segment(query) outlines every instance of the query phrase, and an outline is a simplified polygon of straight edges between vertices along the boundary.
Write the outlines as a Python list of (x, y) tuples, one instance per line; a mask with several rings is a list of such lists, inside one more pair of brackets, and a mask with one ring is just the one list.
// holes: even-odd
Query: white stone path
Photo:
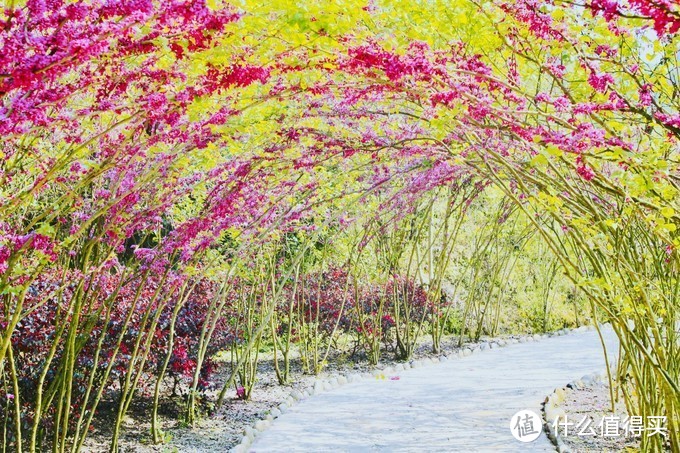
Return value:
[[(541, 401), (553, 390), (587, 374), (604, 371), (605, 362), (597, 333), (591, 330), (478, 352), (471, 356), (390, 374), (387, 377), (399, 375), (399, 380), (364, 379), (303, 400), (273, 422), (271, 428), (259, 435), (250, 452), (434, 452), (524, 452), (555, 451), (545, 434), (530, 444), (521, 443), (512, 437), (509, 426), (511, 416), (521, 409), (531, 409), (540, 415)], [(610, 358), (616, 353), (616, 340), (611, 330), (605, 330)]]

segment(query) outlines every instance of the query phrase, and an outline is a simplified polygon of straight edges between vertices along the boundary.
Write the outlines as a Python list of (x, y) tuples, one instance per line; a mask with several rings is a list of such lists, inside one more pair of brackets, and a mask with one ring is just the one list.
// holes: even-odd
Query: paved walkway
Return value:
[[(251, 448), (252, 452), (358, 452), (371, 451), (394, 452), (524, 452), (555, 451), (545, 434), (530, 444), (521, 443), (513, 438), (509, 428), (510, 419), (518, 410), (531, 409), (540, 415), (540, 403), (552, 390), (584, 375), (604, 371), (604, 358), (596, 331), (586, 331), (479, 352), (467, 357), (391, 374), (399, 376), (399, 380), (364, 379), (303, 400), (273, 422), (271, 429), (260, 434)], [(616, 341), (612, 332), (606, 329), (605, 333), (611, 357), (615, 352)]]

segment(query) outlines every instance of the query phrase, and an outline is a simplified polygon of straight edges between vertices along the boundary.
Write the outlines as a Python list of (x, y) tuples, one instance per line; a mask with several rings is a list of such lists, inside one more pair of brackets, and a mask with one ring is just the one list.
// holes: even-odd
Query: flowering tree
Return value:
[[(677, 418), (677, 305), (674, 274), (677, 264), (677, 124), (676, 79), (674, 72), (677, 8), (669, 2), (594, 2), (582, 5), (521, 1), (508, 3), (458, 2), (458, 20), (450, 24), (430, 23), (432, 17), (452, 18), (451, 5), (433, 4), (426, 12), (408, 5), (375, 5), (374, 12), (386, 29), (379, 42), (359, 33), (360, 39), (348, 39), (347, 47), (319, 64), (337, 68), (330, 82), (322, 78), (306, 93), (320, 106), (318, 114), (334, 132), (344, 123), (344, 146), (376, 156), (390, 154), (392, 172), (409, 165), (436, 184), (435, 167), (465, 168), (495, 183), (526, 214), (572, 280), (591, 298), (597, 319), (610, 321), (622, 342), (623, 351), (618, 368), (620, 387), (632, 412), (648, 415), (667, 413), (671, 426)], [(649, 390), (650, 376), (663, 397), (650, 399), (638, 396)], [(662, 438), (643, 437), (643, 448), (661, 449)], [(405, 41), (396, 32), (407, 16), (411, 25)], [(329, 114), (321, 106), (338, 105), (336, 112)], [(669, 444), (677, 448), (678, 441), (672, 435)], [(583, 14), (591, 14), (584, 29)], [(415, 162), (429, 162), (425, 168), (416, 166)]]
[[(366, 93), (380, 92), (388, 113), (399, 109), (392, 122), (419, 126), (400, 127), (396, 136), (381, 137), (402, 152), (408, 142), (412, 152), (422, 152), (426, 141), (432, 154), (469, 166), (498, 185), (527, 214), (573, 280), (587, 293), (605, 319), (611, 322), (622, 341), (623, 350), (618, 369), (622, 390), (633, 413), (667, 413), (670, 420), (677, 419), (678, 376), (676, 363), (678, 311), (673, 274), (676, 267), (677, 147), (675, 84), (673, 72), (676, 9), (665, 3), (639, 2), (612, 7), (599, 24), (598, 2), (580, 7), (570, 5), (542, 5), (532, 2), (475, 5), (486, 19), (477, 24), (492, 32), (491, 44), (469, 41), (450, 50), (412, 43), (402, 54), (374, 44), (350, 48), (344, 58), (346, 71), (374, 81), (364, 88), (356, 109), (371, 118), (376, 103)], [(649, 391), (647, 377), (654, 376), (655, 387), (662, 388), (664, 397), (652, 401), (631, 395)], [(596, 25), (585, 31), (579, 22), (585, 7), (591, 7)], [(662, 439), (643, 438), (643, 448), (659, 449)], [(374, 144), (374, 149), (386, 147), (384, 142)]]

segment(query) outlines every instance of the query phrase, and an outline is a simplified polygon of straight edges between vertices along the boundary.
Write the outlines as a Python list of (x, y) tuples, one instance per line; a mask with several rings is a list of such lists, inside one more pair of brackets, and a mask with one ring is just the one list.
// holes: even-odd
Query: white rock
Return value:
[(257, 431), (261, 432), (265, 430), (270, 426), (271, 422), (267, 420), (258, 420), (255, 424), (254, 426)]
[(554, 408), (555, 406), (556, 408), (556, 395), (553, 393), (551, 393), (546, 399), (544, 406), (544, 409), (550, 407)]
[(322, 392), (323, 392), (324, 388), (323, 382), (320, 380), (316, 380), (313, 388), (314, 394), (318, 394)]
[(323, 389), (327, 391), (332, 390), (333, 387), (331, 386), (330, 382), (326, 381), (324, 381), (323, 384)]
[(277, 408), (273, 408), (270, 413), (270, 414), (273, 418), (277, 418), (281, 415), (281, 411)]
[(582, 377), (581, 380), (585, 386), (592, 386), (594, 383), (595, 385), (595, 380), (593, 376), (591, 375), (586, 375)]
[(339, 385), (344, 385), (348, 383), (348, 378), (342, 375), (337, 378), (337, 380)]
[(255, 430), (250, 426), (246, 426), (244, 429), (244, 436), (250, 440), (251, 441), (254, 439), (255, 435)]
[(290, 394), (291, 397), (297, 401), (301, 400), (303, 398), (303, 394), (299, 391), (297, 390), (293, 390)]
[(444, 362), (448, 360), (448, 359), (445, 355), (441, 355), (439, 358), (440, 363), (441, 362)]
[(336, 378), (331, 378), (329, 381), (330, 384), (332, 388), (337, 388), (339, 385), (338, 379)]
[(282, 414), (286, 413), (289, 408), (288, 404), (284, 403), (281, 403), (278, 407), (278, 408), (281, 413)]
[(557, 407), (551, 407), (545, 409), (545, 418), (550, 422), (552, 422), (558, 418), (558, 417), (562, 419), (566, 416), (564, 409)]

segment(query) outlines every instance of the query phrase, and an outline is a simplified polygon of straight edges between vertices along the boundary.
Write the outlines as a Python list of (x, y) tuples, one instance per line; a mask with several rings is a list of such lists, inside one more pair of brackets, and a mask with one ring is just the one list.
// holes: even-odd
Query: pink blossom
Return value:
[(565, 96), (561, 96), (553, 100), (553, 104), (555, 108), (558, 112), (564, 112), (568, 111), (570, 106), (571, 106), (571, 101)]
[(602, 14), (606, 21), (610, 21), (614, 19), (619, 12), (619, 8), (617, 0), (592, 0), (589, 7), (593, 10), (594, 14)]
[(607, 45), (598, 45), (595, 49), (595, 53), (599, 55), (611, 58), (615, 56), (617, 52), (616, 49), (613, 48)]
[(649, 84), (645, 84), (638, 90), (639, 97), (639, 101), (641, 106), (647, 107), (651, 106), (653, 102), (652, 91), (652, 86)]
[(629, 0), (630, 5), (639, 11), (643, 15), (649, 17), (654, 23), (653, 27), (659, 36), (667, 34), (674, 34), (680, 30), (680, 18), (678, 14), (677, 2), (673, 2), (669, 0)]
[(614, 79), (612, 75), (607, 73), (596, 73), (593, 69), (590, 73), (588, 77), (588, 83), (597, 91), (602, 92), (606, 92), (609, 86), (614, 84)]
[(536, 102), (542, 102), (547, 103), (551, 102), (551, 98), (550, 97), (547, 93), (543, 92), (536, 94), (535, 99)]
[(546, 65), (546, 69), (555, 77), (560, 79), (564, 77), (566, 72), (566, 67), (560, 63), (558, 63), (556, 59), (551, 63)]
[(577, 165), (577, 173), (583, 178), (588, 181), (592, 180), (596, 176), (592, 169), (585, 164), (582, 159), (580, 155), (576, 159)]
[(543, 2), (536, 0), (520, 0), (512, 3), (509, 2), (501, 4), (501, 8), (529, 26), (529, 30), (536, 36), (543, 39), (552, 39), (561, 40), (563, 39), (561, 34), (553, 22), (552, 17), (539, 9)]
[(433, 106), (438, 104), (442, 104), (447, 106), (451, 106), (454, 100), (459, 99), (460, 96), (458, 92), (454, 91), (448, 91), (444, 92), (438, 92), (432, 95), (430, 99)]
[(0, 246), (0, 274), (2, 274), (7, 270), (8, 266), (8, 260), (11, 254), (10, 249), (5, 246)]

